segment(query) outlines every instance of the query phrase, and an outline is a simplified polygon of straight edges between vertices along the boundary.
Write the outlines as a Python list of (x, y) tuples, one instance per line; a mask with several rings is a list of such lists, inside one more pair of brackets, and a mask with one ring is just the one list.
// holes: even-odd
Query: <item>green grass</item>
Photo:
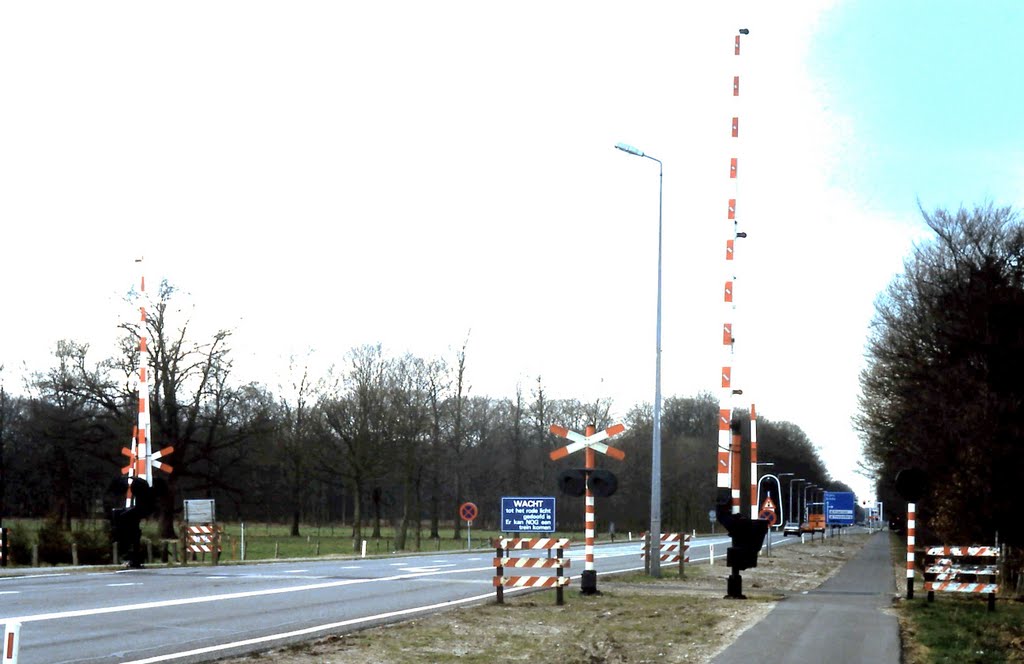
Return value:
[(921, 598), (901, 603), (901, 609), (910, 623), (912, 635), (917, 644), (924, 647), (924, 661), (938, 663), (988, 663), (1024, 661), (1024, 603), (1012, 601), (998, 601), (995, 612), (988, 612), (985, 596), (960, 596), (949, 593), (936, 593), (935, 602), (928, 603), (923, 592)]
[[(358, 541), (353, 538), (351, 525), (300, 525), (300, 537), (291, 537), (289, 524), (246, 522), (245, 527), (245, 560), (250, 561), (327, 556), (352, 556), (361, 554), (361, 541), (366, 540), (366, 556), (389, 555), (396, 553), (445, 552), (465, 550), (470, 547), (475, 550), (490, 550), (492, 539), (506, 534), (495, 531), (473, 529), (468, 543), (466, 527), (461, 528), (459, 538), (454, 537), (454, 527), (450, 524), (440, 529), (440, 538), (430, 539), (428, 527), (422, 528), (418, 543), (414, 532), (408, 534), (405, 548), (399, 552), (396, 547), (395, 529), (382, 526), (380, 538), (371, 537), (372, 527), (365, 525)], [(238, 521), (219, 524), (223, 529), (221, 562), (241, 561), (242, 526)], [(19, 539), (29, 545), (38, 541), (37, 533), (43, 521), (39, 519), (21, 519), (5, 518), (3, 526), (17, 530)], [(154, 557), (158, 559), (161, 542), (157, 522), (151, 519), (142, 523), (142, 540), (152, 542)], [(105, 530), (109, 525), (104, 519), (75, 520), (72, 532), (83, 530)], [(573, 550), (582, 549), (584, 537), (582, 532), (554, 533), (551, 537), (568, 537), (571, 541)], [(180, 539), (184, 531), (184, 524), (178, 523), (175, 528)]]

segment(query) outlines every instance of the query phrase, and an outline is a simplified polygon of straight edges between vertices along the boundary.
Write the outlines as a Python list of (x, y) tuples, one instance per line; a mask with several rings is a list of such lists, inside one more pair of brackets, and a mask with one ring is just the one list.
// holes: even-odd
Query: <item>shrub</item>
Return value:
[(19, 526), (8, 527), (8, 560), (7, 562), (8, 566), (18, 564), (23, 565), (27, 565), (31, 563), (31, 546), (26, 535), (23, 528)]
[(68, 564), (72, 562), (70, 533), (66, 530), (55, 520), (47, 519), (40, 527), (37, 534), (40, 563), (56, 564)]
[(77, 546), (79, 565), (106, 565), (112, 563), (112, 550), (108, 523), (104, 523), (102, 527), (89, 529), (81, 529), (75, 532), (73, 538)]

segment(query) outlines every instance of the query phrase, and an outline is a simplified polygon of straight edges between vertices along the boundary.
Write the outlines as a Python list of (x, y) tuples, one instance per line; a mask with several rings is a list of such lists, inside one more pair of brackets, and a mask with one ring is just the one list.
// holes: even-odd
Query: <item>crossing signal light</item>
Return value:
[(618, 486), (617, 477), (609, 471), (601, 469), (596, 469), (591, 472), (589, 480), (591, 492), (597, 497), (609, 497), (615, 493)]
[(615, 493), (618, 486), (617, 477), (609, 471), (601, 469), (588, 470), (584, 469), (568, 469), (560, 472), (558, 478), (558, 485), (563, 494), (574, 497), (579, 497), (584, 495), (586, 491), (588, 474), (590, 489), (595, 497), (609, 497)]
[(563, 494), (574, 497), (579, 497), (585, 495), (586, 485), (586, 474), (584, 470), (578, 469), (568, 469), (560, 472), (557, 479), (559, 488)]

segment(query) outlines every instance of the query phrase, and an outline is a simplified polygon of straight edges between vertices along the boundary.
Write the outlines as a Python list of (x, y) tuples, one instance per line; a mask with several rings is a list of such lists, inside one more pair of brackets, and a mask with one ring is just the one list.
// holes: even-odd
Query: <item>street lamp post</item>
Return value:
[(803, 500), (804, 504), (803, 507), (804, 521), (809, 521), (808, 496), (808, 492), (814, 489), (818, 488), (817, 485), (809, 484), (803, 488)]
[(659, 206), (658, 231), (657, 288), (655, 382), (655, 399), (653, 412), (651, 497), (648, 559), (650, 564), (650, 575), (657, 578), (661, 576), (660, 563), (661, 505), (661, 356), (662, 290), (662, 212), (663, 166), (661, 161), (628, 144), (619, 143), (614, 147), (632, 155), (650, 159), (659, 164)]
[[(780, 486), (780, 493), (779, 497), (780, 505), (780, 511), (783, 511), (783, 517), (780, 521), (780, 524), (784, 526), (787, 521), (785, 517), (790, 514), (788, 511), (783, 510), (783, 495)], [(791, 472), (787, 472), (785, 473), (778, 473), (777, 475), (780, 479), (783, 477), (788, 476), (792, 477), (796, 474)]]
[[(807, 481), (803, 478), (792, 478), (789, 483), (789, 508), (790, 518), (792, 519), (794, 513), (792, 510), (793, 488), (793, 482), (803, 482)], [(799, 508), (799, 499), (798, 501), (798, 510)]]

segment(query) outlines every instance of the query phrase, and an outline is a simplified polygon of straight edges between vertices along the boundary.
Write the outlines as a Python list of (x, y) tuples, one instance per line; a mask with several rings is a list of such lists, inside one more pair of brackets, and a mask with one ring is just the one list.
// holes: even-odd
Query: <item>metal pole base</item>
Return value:
[(599, 595), (600, 593), (597, 589), (597, 575), (595, 570), (586, 570), (582, 572), (580, 586), (582, 595)]
[(735, 568), (727, 580), (727, 594), (724, 599), (748, 599), (742, 592), (742, 577)]

